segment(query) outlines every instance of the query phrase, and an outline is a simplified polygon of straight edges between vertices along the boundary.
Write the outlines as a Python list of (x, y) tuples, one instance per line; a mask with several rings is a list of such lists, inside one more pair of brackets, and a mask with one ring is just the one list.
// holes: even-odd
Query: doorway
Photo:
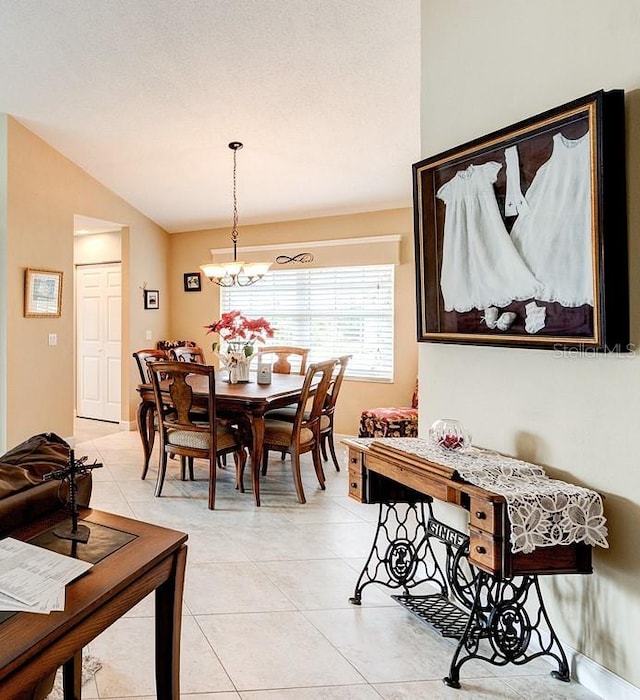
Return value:
[(76, 354), (77, 416), (119, 423), (121, 413), (121, 264), (117, 263), (76, 265), (76, 333), (77, 343)]

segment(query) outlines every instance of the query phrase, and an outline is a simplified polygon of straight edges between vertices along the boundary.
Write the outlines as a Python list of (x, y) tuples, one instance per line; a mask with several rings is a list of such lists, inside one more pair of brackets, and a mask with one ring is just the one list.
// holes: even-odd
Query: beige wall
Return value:
[(105, 233), (75, 236), (74, 241), (74, 265), (83, 265), (102, 264), (116, 262), (121, 262), (122, 256), (121, 248), (122, 242), (122, 238), (120, 230), (116, 232), (109, 232)]
[[(167, 298), (167, 268), (168, 234), (10, 117), (7, 121), (7, 224), (6, 243), (7, 267), (6, 292), (7, 318), (5, 366), (10, 368), (6, 382), (7, 409), (5, 442), (10, 447), (36, 432), (53, 431), (66, 438), (73, 434), (74, 393), (74, 373), (73, 216), (78, 214), (122, 223), (123, 296), (123, 384), (122, 417), (125, 422), (134, 419), (137, 405), (135, 366), (130, 356), (131, 348), (146, 347), (145, 330), (150, 329), (156, 338), (167, 334), (168, 304), (153, 312), (143, 310), (141, 287), (144, 283), (161, 291), (161, 300)], [(46, 268), (64, 271), (62, 317), (53, 319), (23, 318), (24, 271), (26, 267)], [(58, 345), (51, 347), (46, 344), (49, 332), (58, 335)]]
[[(395, 234), (402, 234), (400, 254), (401, 262), (396, 268), (395, 287), (395, 378), (393, 383), (381, 383), (348, 381), (344, 383), (336, 414), (336, 430), (340, 433), (356, 435), (360, 412), (366, 407), (409, 404), (417, 372), (412, 223), (411, 209), (402, 209), (347, 216), (330, 217), (241, 227), (239, 243), (246, 246), (295, 242), (301, 242)], [(204, 277), (202, 293), (183, 292), (183, 273), (198, 270), (200, 264), (212, 261), (209, 252), (212, 248), (225, 248), (230, 246), (229, 229), (189, 232), (170, 235), (170, 275), (172, 334), (174, 338), (195, 339), (210, 354), (212, 337), (207, 335), (202, 326), (219, 318), (219, 290)], [(367, 261), (354, 258), (353, 264), (360, 264)], [(349, 248), (342, 248), (342, 255), (349, 255)]]
[[(637, 639), (640, 622), (640, 559), (637, 552), (640, 533), (640, 475), (637, 437), (640, 413), (640, 355), (563, 357), (552, 351), (422, 344), (419, 351), (422, 431), (438, 416), (459, 417), (472, 432), (475, 442), (548, 466), (553, 476), (597, 489), (606, 496), (605, 510), (609, 520), (610, 550), (595, 549), (594, 576), (557, 577), (544, 582), (550, 613), (563, 641), (636, 686), (640, 686)], [(424, 158), (599, 89), (624, 88), (627, 92), (628, 186), (631, 314), (632, 342), (640, 344), (640, 280), (637, 273), (640, 256), (640, 90), (640, 4), (635, 0), (618, 0), (610, 4), (599, 0), (484, 0), (449, 0), (445, 2), (422, 0), (422, 153)]]

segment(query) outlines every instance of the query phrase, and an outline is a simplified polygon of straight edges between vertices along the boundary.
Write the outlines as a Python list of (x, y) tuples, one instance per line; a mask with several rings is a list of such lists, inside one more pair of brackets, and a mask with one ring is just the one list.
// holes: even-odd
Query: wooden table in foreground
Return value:
[[(459, 640), (445, 682), (452, 687), (460, 688), (460, 669), (468, 660), (479, 659), (500, 666), (510, 663), (520, 665), (540, 656), (550, 656), (559, 664), (552, 676), (569, 682), (570, 674), (566, 657), (549, 619), (538, 583), (538, 575), (592, 574), (592, 547), (583, 543), (536, 548), (530, 553), (511, 553), (507, 507), (504, 497), (460, 480), (436, 463), (427, 465), (407, 454), (383, 454), (358, 441), (345, 439), (349, 451), (349, 495), (360, 502), (379, 504), (379, 520), (371, 551), (356, 584), (351, 603), (360, 605), (363, 589), (369, 584), (378, 583), (404, 592), (393, 597), (413, 613), (428, 622), (442, 634)], [(469, 513), (468, 532), (461, 532), (434, 518), (431, 505), (434, 499), (462, 507)], [(427, 582), (440, 591), (431, 595), (411, 595), (411, 589)], [(446, 565), (442, 567), (433, 547), (441, 547)]]
[(81, 698), (81, 650), (92, 640), (150, 593), (155, 591), (155, 668), (157, 699), (162, 700), (179, 700), (180, 643), (182, 596), (186, 558), (186, 534), (135, 520), (90, 509), (81, 509), (82, 522), (90, 527), (91, 534), (87, 545), (58, 539), (50, 532), (53, 526), (69, 517), (67, 513), (59, 511), (9, 534), (67, 554), (75, 546), (78, 558), (96, 562), (89, 572), (67, 585), (65, 610), (48, 614), (24, 613), (1, 613), (5, 619), (0, 622), (0, 696), (4, 700), (30, 698), (35, 686), (62, 664), (65, 700)]
[[(265, 420), (264, 416), (267, 411), (297, 402), (300, 397), (305, 377), (301, 375), (273, 374), (271, 384), (261, 386), (253, 378), (250, 382), (233, 384), (227, 382), (222, 378), (226, 372), (216, 373), (216, 412), (232, 413), (245, 416), (251, 425), (252, 437), (251, 464), (252, 483), (256, 505), (260, 506), (260, 470), (264, 438)], [(146, 472), (153, 444), (153, 430), (149, 417), (153, 415), (155, 407), (152, 385), (142, 383), (138, 388), (141, 398), (137, 414), (137, 424), (143, 448), (144, 458), (143, 479)], [(194, 375), (192, 385), (196, 396), (199, 391), (200, 385), (204, 386), (203, 378)], [(206, 387), (199, 392), (204, 394)]]

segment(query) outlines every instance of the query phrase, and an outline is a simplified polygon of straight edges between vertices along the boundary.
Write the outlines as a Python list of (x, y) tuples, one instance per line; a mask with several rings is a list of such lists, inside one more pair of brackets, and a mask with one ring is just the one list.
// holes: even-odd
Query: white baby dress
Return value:
[(483, 309), (493, 306), (506, 306), (515, 300), (534, 298), (540, 286), (514, 246), (501, 218), (493, 185), (502, 166), (497, 162), (492, 161), (481, 165), (471, 165), (460, 171), (438, 189), (437, 195), (446, 205), (444, 229), (443, 252), (440, 283), (446, 311), (468, 312), (472, 309)]
[(559, 303), (568, 308), (594, 303), (593, 265), (591, 240), (592, 216), (590, 177), (590, 145), (588, 132), (579, 139), (571, 140), (558, 133), (553, 137), (553, 151), (551, 156), (538, 170), (526, 194), (530, 212), (521, 212), (512, 228), (511, 235), (514, 244), (529, 268), (543, 286), (536, 296), (538, 300)]

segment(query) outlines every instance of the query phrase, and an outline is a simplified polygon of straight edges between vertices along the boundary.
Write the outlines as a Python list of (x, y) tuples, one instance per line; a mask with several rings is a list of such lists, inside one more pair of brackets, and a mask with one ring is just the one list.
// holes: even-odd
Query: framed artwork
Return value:
[(201, 277), (199, 272), (191, 272), (189, 273), (184, 273), (184, 292), (201, 292)]
[(150, 309), (154, 310), (159, 309), (159, 290), (152, 290), (144, 289), (144, 309)]
[(63, 272), (42, 269), (26, 268), (25, 273), (24, 317), (61, 317), (62, 294)]
[(626, 210), (624, 91), (600, 91), (419, 162), (413, 165), (415, 252), (419, 341), (467, 343), (556, 349), (629, 350), (629, 329)]

